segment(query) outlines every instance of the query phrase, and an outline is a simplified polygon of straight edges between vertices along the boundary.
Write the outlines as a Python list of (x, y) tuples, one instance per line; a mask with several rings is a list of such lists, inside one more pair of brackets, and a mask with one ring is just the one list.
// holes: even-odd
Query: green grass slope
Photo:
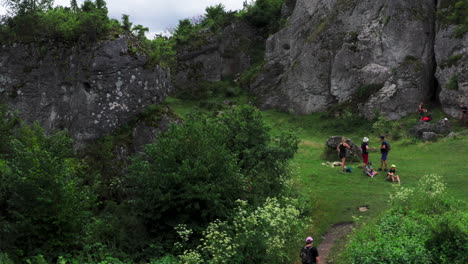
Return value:
[[(388, 157), (389, 164), (396, 164), (402, 183), (401, 185), (395, 184), (385, 181), (385, 172), (381, 172), (374, 179), (364, 176), (360, 167), (361, 163), (348, 164), (354, 169), (354, 173), (341, 173), (339, 167), (332, 168), (321, 164), (327, 161), (322, 158), (326, 142), (328, 137), (338, 135), (347, 137), (353, 140), (359, 146), (364, 135), (370, 138), (369, 146), (379, 148), (380, 142), (377, 134), (372, 131), (372, 121), (353, 120), (355, 121), (343, 120), (328, 117), (323, 114), (316, 114), (300, 116), (270, 110), (262, 112), (266, 123), (272, 128), (271, 132), (275, 134), (286, 130), (295, 132), (301, 141), (298, 152), (291, 165), (295, 171), (294, 184), (294, 191), (298, 193), (300, 198), (310, 202), (310, 214), (314, 224), (308, 231), (316, 237), (319, 245), (321, 236), (334, 224), (346, 222), (353, 222), (354, 217), (360, 217), (364, 221), (371, 219), (388, 207), (388, 197), (391, 192), (402, 186), (415, 187), (418, 181), (422, 176), (433, 173), (444, 176), (450, 193), (456, 198), (466, 201), (467, 197), (466, 187), (467, 179), (468, 138), (464, 136), (453, 138), (444, 138), (432, 143), (421, 141), (403, 136), (399, 141), (390, 139), (392, 150)], [(194, 111), (206, 111), (199, 107), (196, 102), (170, 98), (165, 102), (182, 117)], [(376, 169), (380, 160), (380, 154), (372, 151), (369, 156)], [(249, 99), (242, 98), (231, 100), (238, 103), (246, 103)], [(414, 123), (415, 117), (410, 117), (400, 123)], [(363, 213), (357, 209), (361, 206), (368, 206), (369, 210)], [(303, 240), (298, 237), (298, 246)], [(439, 113), (436, 118), (445, 117)], [(338, 157), (330, 161), (338, 161)], [(455, 124), (457, 120), (450, 120)]]

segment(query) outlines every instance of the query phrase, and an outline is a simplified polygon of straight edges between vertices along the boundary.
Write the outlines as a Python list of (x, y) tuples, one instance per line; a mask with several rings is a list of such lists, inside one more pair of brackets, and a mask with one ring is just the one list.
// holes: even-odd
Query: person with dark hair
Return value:
[(466, 124), (467, 114), (468, 109), (466, 105), (462, 103), (460, 106), (461, 114), (461, 118), (460, 118), (462, 125), (465, 125)]
[(367, 165), (364, 170), (364, 174), (372, 178), (374, 178), (378, 173), (377, 171), (373, 170), (372, 166), (372, 162), (368, 162)]
[(347, 139), (344, 137), (343, 136), (341, 142), (337, 147), (337, 151), (339, 152), (339, 156), (341, 160), (341, 169), (343, 173), (345, 170), (345, 165), (347, 154), (347, 149), (349, 149), (351, 148), (349, 144), (346, 143)]
[(368, 153), (369, 147), (368, 143), (369, 139), (368, 137), (364, 137), (363, 140), (363, 144), (362, 142), (361, 147), (363, 162), (363, 167), (361, 168), (365, 168), (368, 163)]
[(317, 248), (313, 246), (313, 241), (314, 241), (312, 237), (307, 237), (306, 240), (306, 246), (305, 246), (301, 249), (300, 254), (302, 264), (318, 264), (320, 263), (320, 259), (319, 254)]
[(381, 171), (383, 167), (385, 167), (384, 171), (387, 171), (388, 169), (388, 164), (387, 160), (388, 152), (389, 152), (391, 148), (389, 143), (386, 141), (384, 136), (380, 136), (380, 138), (382, 142), (380, 150), (381, 150), (381, 161), (380, 166), (378, 170)]

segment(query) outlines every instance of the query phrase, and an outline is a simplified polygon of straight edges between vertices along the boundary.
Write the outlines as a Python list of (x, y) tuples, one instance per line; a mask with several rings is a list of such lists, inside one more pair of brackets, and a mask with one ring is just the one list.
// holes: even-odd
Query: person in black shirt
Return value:
[(347, 149), (349, 149), (351, 148), (350, 145), (346, 143), (347, 139), (344, 137), (343, 136), (341, 142), (338, 146), (337, 149), (339, 153), (339, 156), (341, 160), (341, 169), (344, 173), (345, 168), (345, 164), (347, 155)]
[(386, 141), (384, 136), (380, 136), (382, 142), (381, 145), (381, 161), (380, 166), (378, 170), (381, 171), (383, 167), (385, 167), (384, 171), (387, 171), (388, 167), (387, 157), (390, 149), (389, 147), (389, 143)]
[(311, 237), (307, 237), (306, 240), (306, 246), (303, 247), (300, 252), (300, 256), (301, 258), (302, 264), (318, 264), (320, 263), (320, 259), (319, 254), (317, 248), (313, 246), (313, 238)]
[(400, 185), (400, 178), (397, 174), (396, 176), (396, 165), (393, 164), (387, 175), (387, 180), (391, 180), (393, 182), (398, 182)]
[(365, 168), (368, 163), (368, 154), (369, 146), (368, 144), (369, 138), (365, 137), (363, 139), (363, 144), (362, 142), (361, 148), (363, 160), (363, 168)]
[(460, 118), (462, 125), (465, 125), (466, 124), (467, 114), (468, 109), (466, 105), (465, 107), (465, 104), (461, 104), (460, 106), (461, 112), (461, 120)]

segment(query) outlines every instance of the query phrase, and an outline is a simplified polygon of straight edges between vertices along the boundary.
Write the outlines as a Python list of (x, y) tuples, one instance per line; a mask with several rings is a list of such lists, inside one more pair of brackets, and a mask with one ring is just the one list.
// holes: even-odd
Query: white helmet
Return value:
[(368, 142), (369, 140), (369, 138), (368, 137), (364, 137), (363, 140), (363, 142)]

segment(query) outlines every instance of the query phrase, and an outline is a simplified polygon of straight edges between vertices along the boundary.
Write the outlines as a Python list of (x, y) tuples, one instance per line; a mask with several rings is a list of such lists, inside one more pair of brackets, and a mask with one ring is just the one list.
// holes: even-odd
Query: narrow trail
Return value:
[(328, 256), (331, 249), (335, 244), (335, 242), (347, 234), (350, 233), (354, 225), (353, 223), (339, 223), (341, 224), (336, 224), (324, 235), (324, 239), (318, 248), (319, 253), (321, 261), (322, 264), (327, 264), (327, 263), (331, 264), (333, 262), (328, 262)]

